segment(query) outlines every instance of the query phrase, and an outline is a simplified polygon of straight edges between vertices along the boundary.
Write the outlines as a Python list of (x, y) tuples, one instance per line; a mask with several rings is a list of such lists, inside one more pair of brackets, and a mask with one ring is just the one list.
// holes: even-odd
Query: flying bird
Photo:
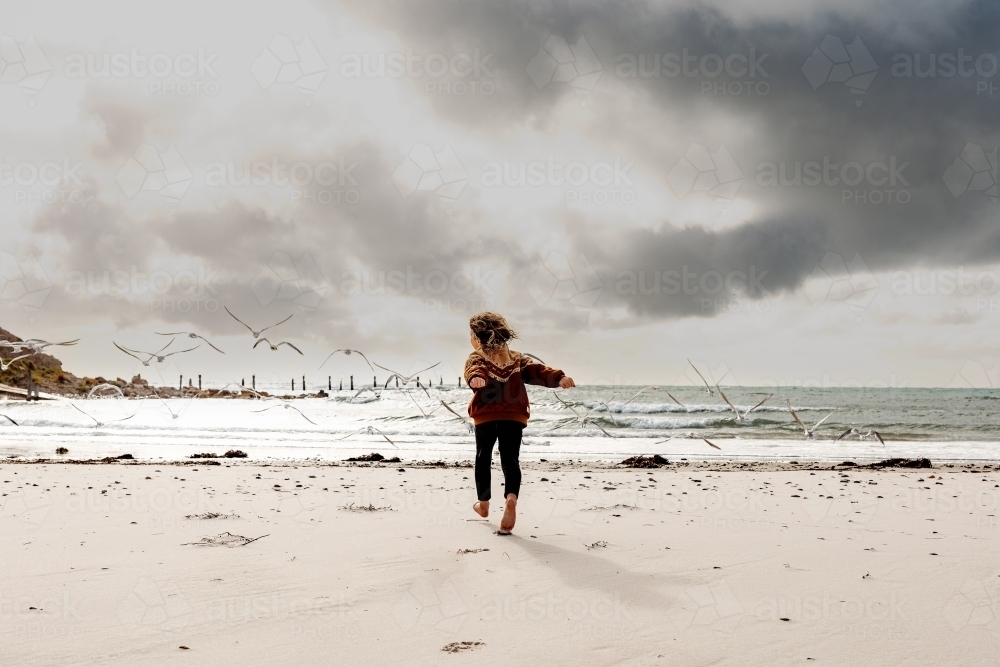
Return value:
[[(174, 342), (174, 338), (162, 348), (154, 353), (129, 349), (112, 342), (118, 349), (138, 360), (144, 365), (148, 367), (153, 359), (155, 358), (158, 363), (163, 363), (164, 359), (172, 355), (189, 352), (198, 348), (199, 346), (183, 350), (179, 350), (165, 354), (161, 354)], [(147, 355), (147, 358), (144, 360), (137, 356), (138, 354)]]
[(866, 433), (862, 433), (858, 428), (850, 428), (845, 431), (835, 439), (834, 443), (846, 437), (849, 437), (853, 435), (858, 435), (859, 439), (865, 441), (873, 438), (877, 439), (884, 447), (884, 440), (878, 432), (870, 428)]
[(609, 433), (595, 420), (589, 417), (590, 411), (585, 415), (580, 415), (571, 405), (561, 398), (558, 393), (553, 392), (553, 395), (567, 408), (574, 414), (574, 417), (568, 418), (567, 420), (546, 432), (552, 431), (567, 425), (572, 422), (579, 421), (583, 426), (591, 425), (599, 429), (608, 437), (616, 437)]
[(50, 346), (71, 346), (77, 344), (80, 339), (76, 339), (57, 343), (53, 343), (39, 339), (29, 339), (13, 345), (22, 349), (29, 348), (38, 354), (46, 348)]
[(277, 326), (289, 320), (294, 315), (291, 315), (277, 323), (256, 331), (237, 317), (225, 307), (227, 313), (251, 332), (254, 338), (258, 338), (260, 334), (269, 329)]
[(813, 439), (815, 435), (815, 432), (823, 422), (835, 413), (833, 411), (815, 424), (811, 429), (807, 428), (792, 408), (789, 401), (786, 400), (788, 407), (790, 413), (799, 426), (803, 428), (806, 439)]
[[(706, 390), (710, 396), (715, 396), (715, 391), (712, 386), (706, 381), (704, 377), (691, 361), (687, 359), (689, 364), (695, 371), (704, 384), (705, 384)], [(728, 369), (719, 381), (714, 383), (717, 386), (728, 375), (730, 371)]]
[(283, 402), (279, 404), (270, 406), (261, 410), (254, 410), (250, 412), (261, 413), (267, 411), (274, 408), (282, 408), (289, 409), (293, 410), (302, 416), (305, 420), (314, 425), (319, 425), (314, 422), (297, 408), (289, 403)]
[(6, 362), (0, 359), (0, 371), (6, 371), (16, 362), (34, 355), (35, 351), (31, 353), (18, 356), (13, 358)]
[(756, 409), (768, 401), (774, 394), (770, 394), (756, 405), (750, 408), (741, 415), (738, 409), (732, 404), (718, 385), (716, 385), (716, 389), (727, 404), (734, 412), (736, 416), (734, 420), (738, 423), (749, 423), (747, 416)]
[(475, 430), (473, 421), (467, 417), (461, 415), (453, 409), (451, 405), (446, 402), (442, 399), (438, 399), (441, 404), (445, 409), (467, 425), (470, 433), (474, 433)]
[(157, 335), (168, 336), (185, 335), (192, 339), (201, 339), (218, 352), (225, 354), (225, 352), (218, 348), (207, 339), (200, 335), (192, 332), (175, 332), (167, 333), (155, 332)]
[(366, 433), (370, 435), (376, 435), (376, 433), (385, 439), (389, 444), (398, 449), (394, 442), (390, 439), (382, 432), (374, 426), (368, 426), (348, 434), (342, 438), (338, 438), (337, 440), (344, 440), (354, 435), (362, 433)]
[(80, 408), (70, 401), (70, 405), (78, 411), (88, 417), (94, 421), (96, 427), (102, 427), (110, 423), (118, 422), (127, 420), (135, 416), (134, 414), (128, 416), (123, 418), (111, 420), (107, 422), (102, 422), (98, 420), (91, 415)]
[(671, 436), (654, 444), (662, 444), (674, 439), (700, 439), (713, 448), (721, 451), (721, 448), (706, 438), (693, 432), (688, 432), (681, 436)]
[(286, 341), (282, 341), (276, 344), (272, 344), (266, 337), (258, 340), (253, 347), (254, 350), (259, 345), (266, 342), (272, 351), (277, 351), (280, 346), (284, 345), (288, 346), (297, 352), (301, 355), (303, 355), (302, 351), (291, 343)]
[(442, 362), (438, 362), (433, 365), (407, 376), (377, 364), (373, 364), (381, 369), (388, 371), (391, 375), (387, 379), (384, 388), (387, 388), (390, 382), (394, 377), (399, 379), (399, 380), (404, 386), (417, 377), (421, 373), (434, 368)]
[(330, 353), (328, 356), (320, 366), (320, 370), (330, 358), (335, 354), (342, 351), (345, 355), (349, 356), (353, 354), (357, 354), (362, 357), (373, 371), (374, 372), (372, 365), (364, 354), (358, 350), (350, 349), (339, 349)]

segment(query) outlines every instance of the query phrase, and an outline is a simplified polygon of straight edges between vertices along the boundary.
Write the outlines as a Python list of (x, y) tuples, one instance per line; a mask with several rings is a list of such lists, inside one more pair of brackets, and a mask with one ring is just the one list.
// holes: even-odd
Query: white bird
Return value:
[(15, 357), (6, 362), (0, 359), (0, 371), (6, 371), (16, 362), (34, 355), (36, 353), (31, 351), (31, 353)]
[(134, 414), (128, 416), (123, 418), (111, 420), (107, 422), (102, 422), (98, 420), (88, 413), (84, 411), (80, 408), (71, 402), (70, 401), (70, 405), (83, 414), (91, 419), (95, 422), (95, 426), (102, 427), (110, 423), (118, 422), (127, 420), (135, 416)]
[(394, 377), (399, 379), (399, 380), (404, 386), (419, 375), (421, 373), (434, 368), (442, 362), (437, 362), (431, 366), (416, 372), (411, 375), (407, 376), (377, 364), (373, 364), (377, 367), (387, 371), (391, 374), (387, 379), (384, 388), (387, 388), (390, 382)]
[(681, 436), (671, 436), (654, 444), (662, 444), (674, 439), (699, 439), (715, 449), (721, 451), (721, 448), (706, 438), (693, 432), (688, 432)]
[(94, 386), (88, 393), (87, 398), (92, 399), (97, 392), (110, 389), (117, 393), (121, 398), (125, 398), (125, 397), (122, 391), (118, 386), (108, 383), (102, 383)]
[(878, 432), (870, 428), (866, 433), (862, 433), (858, 428), (850, 428), (845, 431), (835, 439), (834, 443), (846, 437), (857, 435), (861, 441), (865, 441), (873, 438), (877, 439), (884, 447), (884, 440)]
[(375, 435), (376, 433), (385, 439), (389, 444), (398, 449), (394, 442), (378, 429), (373, 426), (368, 426), (348, 434), (342, 438), (338, 438), (337, 440), (344, 440), (354, 435), (362, 433), (366, 433), (370, 435)]
[(811, 429), (807, 428), (792, 408), (789, 401), (786, 400), (789, 411), (799, 426), (803, 428), (806, 439), (813, 439), (815, 435), (815, 432), (821, 424), (834, 414), (834, 412), (832, 412), (815, 424)]
[(727, 404), (734, 412), (736, 416), (734, 420), (738, 423), (749, 423), (747, 416), (756, 409), (768, 401), (774, 394), (770, 394), (756, 405), (750, 408), (741, 415), (738, 409), (732, 404), (718, 385), (717, 384), (716, 389)]
[[(710, 396), (715, 396), (715, 391), (712, 386), (706, 381), (704, 377), (700, 372), (688, 358), (688, 362), (698, 375), (701, 380), (705, 384), (706, 390)], [(727, 370), (726, 372), (719, 381), (714, 383), (717, 386), (729, 374), (730, 370)]]
[(23, 349), (28, 348), (34, 350), (34, 352), (39, 353), (49, 346), (69, 346), (77, 344), (80, 339), (76, 339), (57, 343), (53, 343), (39, 339), (30, 339), (14, 344), (18, 346)]
[(357, 391), (349, 400), (348, 403), (353, 403), (356, 398), (361, 394), (367, 391), (373, 393), (376, 399), (380, 399), (381, 393), (377, 391), (372, 387), (364, 386)]
[[(262, 400), (264, 397), (253, 388), (248, 388), (234, 382), (231, 382), (224, 386), (220, 391), (228, 391), (237, 395), (241, 395), (245, 391), (251, 393), (255, 399)], [(230, 387), (236, 388), (236, 391), (230, 388)]]
[(276, 344), (272, 344), (266, 337), (258, 340), (253, 347), (254, 350), (260, 344), (266, 342), (272, 351), (277, 351), (280, 346), (284, 345), (288, 346), (297, 352), (301, 355), (303, 355), (302, 351), (291, 343), (286, 341), (282, 341)]
[(522, 355), (525, 356), (529, 357), (539, 362), (540, 364), (545, 365), (545, 362), (538, 357), (534, 355), (529, 353), (521, 352)]
[[(198, 348), (199, 346), (183, 350), (179, 350), (165, 354), (161, 354), (174, 342), (174, 338), (162, 348), (154, 353), (129, 349), (121, 346), (113, 342), (113, 343), (119, 350), (140, 361), (143, 365), (148, 367), (154, 358), (159, 363), (163, 363), (164, 359), (172, 355), (189, 352)], [(146, 360), (139, 358), (138, 354), (147, 355)]]
[(425, 419), (428, 418), (436, 411), (437, 407), (433, 408), (429, 412), (425, 411), (419, 403), (415, 399), (410, 391), (404, 392), (407, 394), (418, 408)]
[(201, 339), (218, 352), (225, 354), (225, 352), (218, 348), (207, 339), (200, 335), (192, 332), (173, 332), (169, 333), (153, 332), (159, 335), (168, 336), (185, 335), (192, 339)]
[(2, 417), (6, 419), (11, 423), (16, 426), (20, 425), (14, 420), (10, 417), (4, 414), (0, 413), (0, 417)]
[(260, 413), (265, 412), (271, 409), (282, 407), (280, 408), (290, 409), (295, 411), (302, 416), (305, 420), (314, 425), (319, 425), (314, 422), (297, 408), (289, 403), (285, 402), (281, 402), (280, 404), (270, 406), (261, 410), (254, 410), (250, 412)]
[(362, 357), (373, 371), (374, 373), (374, 368), (371, 363), (363, 353), (358, 350), (352, 349), (339, 349), (330, 353), (328, 356), (320, 366), (320, 370), (330, 358), (335, 354), (342, 351), (345, 355), (349, 356), (353, 354), (357, 354)]
[(438, 400), (445, 409), (467, 425), (470, 434), (475, 432), (474, 424), (472, 420), (467, 417), (460, 415), (457, 411), (453, 409), (451, 405), (439, 398)]
[(264, 328), (258, 331), (253, 330), (252, 328), (237, 317), (225, 307), (227, 313), (251, 332), (254, 338), (258, 338), (260, 334), (269, 329), (277, 326), (289, 320), (294, 315), (291, 315), (277, 323)]
[(567, 425), (572, 422), (578, 421), (584, 426), (591, 425), (599, 429), (608, 437), (616, 437), (609, 433), (596, 421), (589, 417), (590, 411), (585, 415), (581, 415), (568, 403), (561, 398), (558, 393), (553, 392), (553, 395), (567, 408), (574, 414), (574, 417), (568, 418), (567, 420), (546, 432), (553, 431)]

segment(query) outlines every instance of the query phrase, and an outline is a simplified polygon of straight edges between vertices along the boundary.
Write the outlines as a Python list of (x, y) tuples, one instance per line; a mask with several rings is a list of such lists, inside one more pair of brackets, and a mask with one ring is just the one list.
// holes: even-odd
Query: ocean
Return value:
[[(636, 454), (660, 454), (669, 458), (868, 460), (896, 457), (966, 460), (1000, 459), (1000, 390), (978, 389), (747, 387), (722, 389), (741, 412), (773, 393), (772, 398), (740, 424), (722, 398), (693, 387), (650, 387), (629, 401), (642, 387), (585, 386), (557, 393), (585, 419), (582, 423), (556, 397), (554, 390), (531, 387), (532, 419), (524, 435), (522, 458), (529, 460), (616, 460)], [(337, 460), (374, 451), (405, 460), (469, 460), (476, 450), (468, 426), (441, 406), (442, 399), (464, 416), (471, 392), (463, 387), (433, 387), (429, 395), (413, 386), (374, 392), (333, 391), (329, 398), (298, 398), (287, 403), (280, 400), (184, 399), (74, 399), (34, 402), (0, 401), (0, 411), (20, 424), (0, 423), (0, 456), (53, 457), (57, 446), (69, 449), (68, 458), (93, 458), (131, 453), (138, 458), (177, 460), (198, 453), (243, 449), (253, 458)], [(788, 404), (809, 427), (832, 412), (812, 439), (807, 439), (788, 411)], [(834, 443), (836, 436), (851, 428), (878, 430), (885, 442), (853, 436)], [(712, 449), (702, 438), (708, 439), (721, 449)]]

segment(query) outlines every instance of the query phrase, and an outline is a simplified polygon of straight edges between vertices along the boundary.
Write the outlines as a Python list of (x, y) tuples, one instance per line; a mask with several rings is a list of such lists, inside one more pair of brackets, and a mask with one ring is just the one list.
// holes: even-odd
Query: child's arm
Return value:
[(539, 363), (532, 362), (524, 365), (521, 371), (523, 381), (527, 384), (539, 385), (551, 388), (561, 387), (565, 389), (576, 385), (562, 370), (551, 368)]
[(487, 374), (480, 361), (477, 355), (470, 355), (465, 365), (464, 374), (464, 378), (469, 386), (473, 389), (478, 389), (485, 386), (487, 378)]

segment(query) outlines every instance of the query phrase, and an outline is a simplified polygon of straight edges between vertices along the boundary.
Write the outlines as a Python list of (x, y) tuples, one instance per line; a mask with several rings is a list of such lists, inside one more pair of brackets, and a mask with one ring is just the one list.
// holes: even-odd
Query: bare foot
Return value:
[(506, 534), (510, 533), (514, 527), (516, 519), (516, 511), (517, 497), (513, 494), (509, 494), (505, 500), (504, 511), (500, 524), (499, 532)]
[(489, 511), (489, 501), (477, 501), (473, 506), (473, 510), (479, 515), (484, 518), (488, 517)]

